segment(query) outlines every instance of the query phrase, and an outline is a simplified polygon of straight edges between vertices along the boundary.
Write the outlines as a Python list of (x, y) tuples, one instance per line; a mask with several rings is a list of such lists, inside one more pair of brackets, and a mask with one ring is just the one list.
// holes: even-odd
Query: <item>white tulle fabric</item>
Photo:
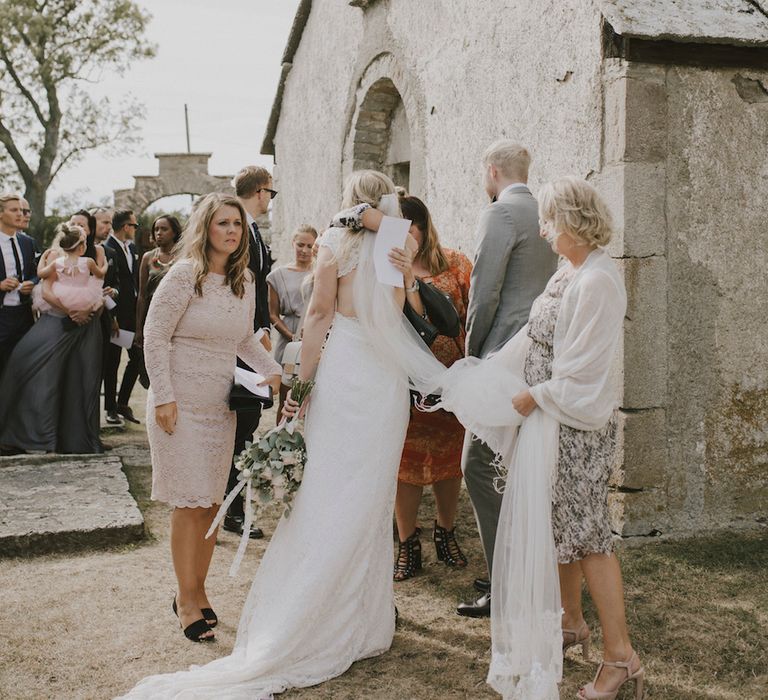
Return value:
[(565, 293), (555, 329), (553, 370), (551, 379), (530, 389), (539, 407), (524, 420), (514, 409), (509, 398), (526, 386), (522, 376), (529, 340), (526, 326), (495, 355), (484, 361), (468, 358), (453, 365), (443, 377), (442, 407), (454, 412), (462, 423), (497, 453), (500, 469), (507, 475), (495, 547), (491, 607), (492, 657), (487, 682), (507, 700), (557, 700), (562, 671), (561, 608), (557, 562), (551, 523), (551, 488), (557, 471), (559, 423), (584, 430), (596, 430), (607, 424), (617, 404), (617, 392), (611, 371), (621, 333), (627, 298), (616, 266), (605, 252), (596, 250), (577, 271), (567, 265), (555, 274), (573, 276)]

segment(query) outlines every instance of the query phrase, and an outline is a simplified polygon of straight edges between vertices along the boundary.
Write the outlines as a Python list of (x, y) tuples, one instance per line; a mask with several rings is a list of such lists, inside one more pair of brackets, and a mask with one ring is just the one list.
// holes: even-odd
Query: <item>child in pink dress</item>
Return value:
[[(86, 249), (86, 235), (82, 228), (69, 224), (60, 224), (52, 248), (45, 252), (40, 261), (38, 268), (38, 276), (43, 280), (50, 280), (52, 292), (66, 309), (71, 311), (89, 309), (103, 303), (103, 280), (108, 266), (99, 267), (93, 259), (83, 256)], [(48, 305), (39, 298), (37, 307)]]

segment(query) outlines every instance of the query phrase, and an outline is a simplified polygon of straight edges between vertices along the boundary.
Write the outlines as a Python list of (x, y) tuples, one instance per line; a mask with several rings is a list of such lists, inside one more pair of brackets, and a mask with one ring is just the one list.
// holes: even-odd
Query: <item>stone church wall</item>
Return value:
[[(476, 219), (486, 200), (482, 188), (480, 158), (487, 144), (500, 137), (515, 138), (532, 149), (532, 191), (544, 181), (569, 172), (590, 179), (609, 201), (618, 232), (608, 249), (624, 273), (628, 302), (618, 379), (623, 387), (621, 422), (622, 454), (613, 479), (612, 509), (616, 531), (623, 535), (682, 534), (731, 525), (752, 525), (768, 517), (768, 385), (768, 301), (765, 203), (768, 199), (768, 73), (751, 70), (652, 65), (602, 57), (600, 14), (589, 0), (506, 3), (502, 14), (493, 0), (453, 3), (430, 0), (369, 0), (365, 13), (344, 0), (326, 0), (312, 10), (288, 77), (275, 142), (278, 197), (273, 223), (285, 261), (291, 229), (306, 221), (321, 229), (339, 207), (344, 175), (379, 154), (387, 122), (403, 112), (391, 108), (393, 86), (402, 99), (410, 139), (410, 190), (428, 203), (444, 243), (472, 255)], [(400, 137), (394, 150), (404, 152)]]

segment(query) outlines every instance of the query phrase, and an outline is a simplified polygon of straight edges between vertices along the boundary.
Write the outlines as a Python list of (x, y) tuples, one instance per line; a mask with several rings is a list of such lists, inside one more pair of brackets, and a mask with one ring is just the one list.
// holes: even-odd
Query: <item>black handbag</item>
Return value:
[(437, 329), (439, 334), (453, 338), (458, 337), (461, 331), (461, 323), (459, 315), (449, 295), (442, 292), (432, 284), (420, 280), (419, 289), (419, 294), (429, 320)]
[(458, 314), (449, 295), (444, 294), (433, 285), (427, 282), (419, 281), (419, 294), (426, 313), (426, 319), (415, 312), (408, 302), (405, 305), (403, 313), (427, 346), (431, 346), (438, 334), (449, 337), (457, 337), (461, 330), (461, 322)]
[(259, 396), (250, 392), (247, 388), (237, 383), (233, 383), (229, 396), (229, 409), (233, 411), (244, 412), (253, 412), (271, 408), (274, 404), (272, 387), (268, 386), (269, 392), (269, 397)]

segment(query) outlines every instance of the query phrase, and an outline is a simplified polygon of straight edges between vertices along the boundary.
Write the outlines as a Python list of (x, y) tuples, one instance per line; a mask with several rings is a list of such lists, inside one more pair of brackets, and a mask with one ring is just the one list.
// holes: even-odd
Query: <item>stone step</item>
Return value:
[(130, 493), (120, 458), (109, 455), (41, 455), (0, 456), (0, 556), (18, 556), (114, 546), (140, 540), (145, 534), (143, 517)]

